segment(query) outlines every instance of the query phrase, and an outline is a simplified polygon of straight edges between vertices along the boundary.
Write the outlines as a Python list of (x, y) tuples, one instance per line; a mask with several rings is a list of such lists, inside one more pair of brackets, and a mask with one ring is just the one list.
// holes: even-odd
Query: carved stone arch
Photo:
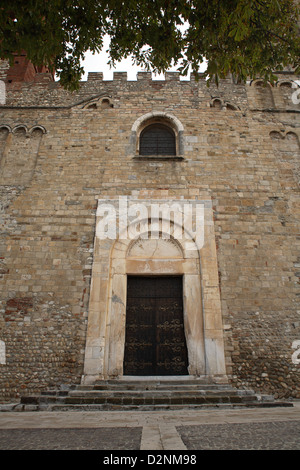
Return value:
[(225, 102), (225, 106), (227, 110), (234, 111), (238, 111), (239, 107), (231, 103), (227, 102)]
[(100, 101), (100, 105), (101, 109), (113, 108), (114, 106), (112, 101), (110, 97), (103, 97)]
[(289, 140), (294, 140), (298, 142), (299, 144), (300, 137), (299, 139), (299, 135), (293, 130), (284, 131), (274, 130), (269, 134), (272, 140), (283, 140), (287, 138)]
[(271, 86), (270, 82), (266, 82), (262, 79), (256, 79), (251, 81), (250, 86), (253, 86), (259, 88), (272, 88), (272, 84)]
[[(180, 259), (184, 256), (182, 247), (171, 235), (168, 239), (167, 235), (160, 232), (158, 238), (152, 239), (151, 237), (151, 233), (148, 234), (148, 238), (145, 239), (139, 238), (132, 241), (128, 248), (126, 256), (128, 258), (142, 258), (146, 256), (149, 251), (149, 246), (151, 251), (152, 248), (152, 257), (165, 258)], [(148, 247), (144, 245), (148, 245)]]
[(270, 134), (269, 134), (272, 140), (284, 139), (284, 137), (285, 137), (283, 133), (279, 131), (271, 131)]
[(29, 136), (28, 131), (28, 127), (24, 124), (18, 124), (20, 125), (16, 125), (12, 130), (12, 133), (15, 134), (19, 133), (23, 133), (27, 136)]
[(87, 103), (85, 103), (82, 107), (82, 109), (104, 109), (113, 108), (114, 104), (111, 96), (106, 95), (104, 96), (98, 97), (91, 100)]
[(222, 98), (216, 97), (217, 98), (213, 98), (210, 102), (210, 107), (218, 109), (226, 110), (237, 111), (238, 109), (239, 108), (235, 105), (229, 102), (223, 100)]
[(286, 138), (289, 140), (293, 140), (297, 142), (299, 145), (299, 134), (298, 136), (295, 132), (291, 131), (288, 131), (286, 134)]
[(277, 82), (276, 83), (276, 87), (284, 89), (293, 88), (298, 88), (299, 86), (296, 82), (292, 80), (287, 80), (288, 79), (284, 80), (280, 80)]
[(13, 132), (12, 131), (11, 127), (10, 126), (5, 124), (1, 124), (0, 127), (0, 131), (5, 131), (5, 130), (9, 133)]
[[(128, 233), (131, 227), (130, 225), (121, 230), (119, 236), (120, 240), (127, 239), (128, 235), (131, 241), (128, 246), (129, 253), (132, 246), (142, 240), (158, 240), (156, 239), (168, 240), (172, 243), (177, 246), (177, 250), (181, 253), (181, 258), (190, 258), (199, 257), (199, 251), (202, 247), (203, 237), (195, 237), (195, 234), (191, 232), (192, 218), (183, 226), (182, 214), (178, 211), (182, 210), (182, 201), (175, 201), (169, 206), (167, 206), (167, 214), (160, 214), (153, 227), (151, 217), (149, 217), (139, 218), (138, 222), (139, 228), (139, 234), (132, 239), (132, 232)], [(152, 204), (154, 205), (158, 202), (162, 211), (164, 208), (164, 201), (156, 201)], [(150, 226), (152, 230), (148, 230)]]
[(169, 113), (157, 111), (153, 111), (142, 116), (135, 121), (131, 129), (130, 146), (129, 152), (134, 155), (139, 155), (140, 145), (140, 138), (141, 134), (147, 126), (156, 124), (160, 124), (164, 125), (168, 127), (173, 131), (175, 135), (176, 145), (176, 155), (180, 156), (184, 154), (184, 141), (183, 137), (184, 129), (183, 125), (177, 117)]
[(219, 98), (216, 98), (212, 99), (210, 103), (210, 107), (218, 109), (223, 109), (224, 105), (224, 103), (223, 99)]
[(35, 125), (31, 127), (28, 132), (29, 134), (30, 135), (31, 135), (37, 131), (39, 131), (43, 134), (47, 134), (45, 133), (47, 132), (45, 127), (41, 125)]
[[(154, 240), (140, 238), (140, 244), (144, 245), (141, 249), (143, 255), (133, 256), (132, 247), (136, 245), (127, 240), (116, 240), (111, 255), (111, 268), (108, 321), (110, 333), (106, 347), (105, 365), (104, 369), (109, 377), (115, 377), (123, 375), (123, 365), (125, 341), (127, 276), (132, 275), (138, 276), (151, 275), (183, 275), (184, 319), (189, 362), (189, 374), (194, 375), (205, 375), (206, 371), (204, 329), (201, 295), (200, 267), (198, 258), (193, 257), (187, 258), (178, 256), (178, 239), (175, 245), (171, 244), (167, 255), (166, 250), (167, 242), (162, 237)], [(174, 245), (176, 249), (176, 257), (174, 257)], [(179, 253), (184, 253), (183, 245)]]
[(162, 118), (169, 122), (178, 132), (183, 132), (184, 128), (182, 124), (179, 119), (175, 116), (169, 113), (157, 111), (153, 111), (142, 116), (135, 121), (132, 127), (132, 132), (137, 132), (139, 128), (141, 128), (142, 124), (153, 118), (158, 119), (158, 118)]

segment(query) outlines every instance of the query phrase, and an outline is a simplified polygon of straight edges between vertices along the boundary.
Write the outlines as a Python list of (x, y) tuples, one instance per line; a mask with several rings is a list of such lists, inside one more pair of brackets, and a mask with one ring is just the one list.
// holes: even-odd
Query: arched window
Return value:
[(184, 129), (182, 123), (174, 116), (165, 112), (153, 111), (139, 117), (134, 123), (131, 129), (131, 134), (127, 151), (135, 158), (145, 160), (152, 158), (156, 160), (161, 158), (165, 160), (180, 160), (184, 159)]
[(176, 155), (176, 137), (174, 131), (169, 127), (163, 124), (155, 123), (148, 126), (141, 132), (140, 136), (139, 155)]

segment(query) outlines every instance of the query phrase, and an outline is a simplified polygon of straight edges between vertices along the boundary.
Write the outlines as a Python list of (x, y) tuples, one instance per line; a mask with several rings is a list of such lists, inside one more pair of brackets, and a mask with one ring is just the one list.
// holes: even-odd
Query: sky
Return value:
[[(108, 47), (109, 43), (109, 37), (104, 42), (104, 46), (101, 53), (93, 55), (90, 51), (86, 53), (85, 59), (82, 63), (83, 68), (84, 66), (85, 73), (81, 80), (83, 81), (87, 80), (88, 72), (103, 72), (103, 80), (113, 80), (113, 71), (127, 72), (127, 80), (136, 80), (136, 75), (138, 71), (143, 71), (142, 67), (134, 66), (132, 63), (131, 59), (125, 59), (118, 63), (114, 69), (110, 69), (107, 63), (109, 59), (108, 54), (105, 52)], [(153, 76), (153, 79), (162, 79), (165, 77), (162, 75)], [(181, 77), (182, 80), (189, 80), (189, 74), (185, 77)], [(176, 67), (170, 69), (170, 71), (176, 71)], [(205, 65), (204, 63), (203, 69), (205, 69)], [(203, 71), (202, 69), (199, 71)]]

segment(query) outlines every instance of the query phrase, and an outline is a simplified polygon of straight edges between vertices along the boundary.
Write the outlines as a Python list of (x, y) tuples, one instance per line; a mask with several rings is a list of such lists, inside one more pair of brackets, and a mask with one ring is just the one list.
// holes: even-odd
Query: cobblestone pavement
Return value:
[(177, 429), (184, 443), (189, 450), (300, 450), (300, 421), (291, 422), (281, 421), (282, 422), (262, 423), (242, 423), (196, 426), (184, 426)]
[(0, 430), (0, 450), (113, 450), (139, 450), (141, 440), (142, 428), (127, 428), (120, 427), (116, 428), (60, 429), (12, 429)]
[(191, 451), (202, 450), (300, 450), (300, 403), (296, 402), (293, 408), (235, 409), (160, 411), (144, 412), (140, 411), (68, 412), (0, 412), (0, 450), (116, 450), (120, 451), (155, 450)]

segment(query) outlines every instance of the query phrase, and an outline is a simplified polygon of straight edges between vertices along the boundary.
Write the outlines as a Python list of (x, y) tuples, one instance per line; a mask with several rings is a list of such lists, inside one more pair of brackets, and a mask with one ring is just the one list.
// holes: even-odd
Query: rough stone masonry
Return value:
[[(80, 383), (84, 374), (88, 331), (98, 331), (93, 318), (103, 318), (109, 296), (109, 263), (98, 261), (94, 272), (96, 216), (97, 199), (116, 199), (121, 196), (181, 200), (209, 199), (212, 203), (213, 231), (208, 241), (217, 255), (199, 255), (201, 301), (206, 326), (210, 319), (219, 324), (207, 327), (222, 341), (227, 380), (237, 387), (250, 387), (256, 391), (282, 397), (300, 398), (300, 320), (299, 183), (300, 129), (299, 78), (289, 71), (281, 72), (275, 85), (265, 85), (259, 79), (241, 85), (230, 78), (221, 81), (220, 85), (207, 87), (205, 80), (180, 80), (177, 73), (167, 73), (164, 80), (154, 80), (149, 73), (138, 73), (137, 80), (128, 81), (125, 73), (115, 73), (113, 80), (103, 81), (101, 73), (91, 73), (78, 92), (69, 93), (45, 74), (37, 74), (32, 81), (6, 81), (7, 64), (2, 61), (0, 77), (6, 84), (6, 102), (0, 106), (0, 183), (1, 205), (0, 275), (1, 291), (0, 316), (0, 400), (12, 400), (23, 394), (40, 391), (50, 386)], [(169, 125), (176, 137), (176, 156), (141, 156), (138, 152), (139, 133), (150, 123)], [(98, 299), (90, 299), (91, 285), (101, 281)], [(108, 334), (110, 322), (104, 319), (103, 342)], [(109, 361), (109, 351), (104, 350), (105, 362)], [(205, 276), (201, 271), (202, 258), (205, 265)], [(221, 323), (215, 313), (220, 307)]]

